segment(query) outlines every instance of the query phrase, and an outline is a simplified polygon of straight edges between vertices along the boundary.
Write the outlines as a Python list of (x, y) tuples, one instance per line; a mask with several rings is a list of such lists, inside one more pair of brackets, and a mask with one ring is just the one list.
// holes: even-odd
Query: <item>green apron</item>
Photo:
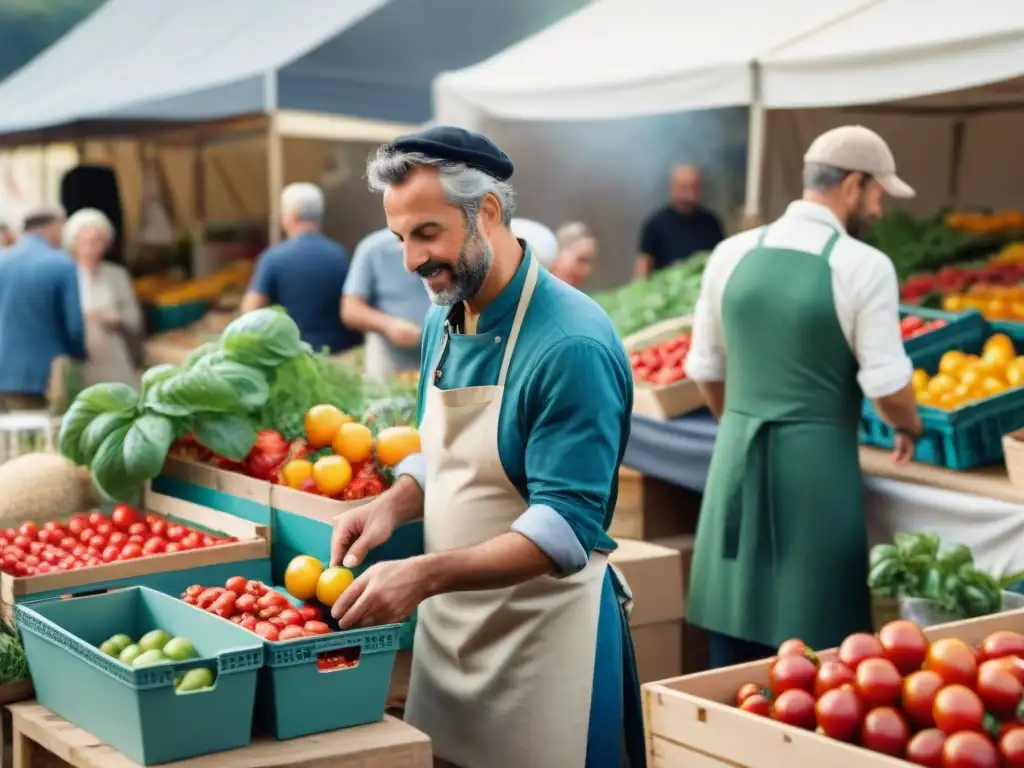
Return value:
[(858, 423), (862, 396), (856, 378), (858, 365), (836, 317), (829, 256), (841, 234), (835, 231), (820, 254), (765, 246), (765, 227), (755, 248), (743, 257), (728, 280), (722, 300), (722, 322), (726, 360), (726, 396), (701, 509), (691, 575), (688, 621), (712, 631), (773, 647), (794, 636), (817, 648), (834, 647), (850, 633), (871, 629), (870, 597), (866, 584), (868, 555), (858, 454)]

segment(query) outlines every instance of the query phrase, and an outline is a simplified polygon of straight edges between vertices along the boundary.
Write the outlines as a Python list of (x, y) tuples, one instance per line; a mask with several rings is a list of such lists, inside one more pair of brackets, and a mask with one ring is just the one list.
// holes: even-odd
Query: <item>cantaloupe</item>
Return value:
[(28, 453), (0, 465), (0, 526), (7, 527), (29, 520), (40, 522), (50, 520), (64, 520), (72, 515), (94, 508), (100, 499), (92, 484), (89, 471), (54, 453)]

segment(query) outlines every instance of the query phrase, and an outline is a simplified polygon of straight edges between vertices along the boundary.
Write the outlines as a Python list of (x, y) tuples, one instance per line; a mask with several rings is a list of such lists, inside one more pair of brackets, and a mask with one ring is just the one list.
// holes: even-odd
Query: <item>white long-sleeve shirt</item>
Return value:
[[(828, 259), (832, 274), (833, 300), (841, 329), (859, 364), (858, 381), (865, 395), (873, 399), (889, 395), (908, 385), (913, 367), (904, 349), (899, 326), (899, 290), (894, 268), (889, 258), (878, 250), (848, 235), (836, 216), (823, 205), (806, 201), (794, 201), (780, 219), (769, 226), (764, 245), (820, 253), (835, 230), (842, 232)], [(734, 269), (748, 252), (755, 248), (762, 230), (756, 229), (735, 235), (721, 243), (711, 255), (703, 277), (700, 296), (694, 314), (692, 346), (686, 364), (687, 375), (695, 381), (722, 381), (725, 377), (726, 350), (724, 346), (721, 311), (724, 292)]]

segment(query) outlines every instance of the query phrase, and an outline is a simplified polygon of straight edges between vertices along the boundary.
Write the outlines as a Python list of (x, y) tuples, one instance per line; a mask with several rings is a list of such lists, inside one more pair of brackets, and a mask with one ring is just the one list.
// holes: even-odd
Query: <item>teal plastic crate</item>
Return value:
[(943, 353), (951, 349), (979, 348), (989, 333), (988, 325), (981, 314), (975, 310), (959, 313), (951, 313), (906, 305), (900, 307), (900, 316), (915, 315), (927, 321), (939, 319), (946, 320), (947, 325), (943, 327), (904, 341), (904, 347), (915, 368), (936, 369)]
[[(1004, 435), (1024, 427), (1024, 387), (1007, 391), (991, 398), (950, 411), (945, 411), (929, 406), (918, 406), (925, 432), (915, 447), (914, 460), (960, 471), (1002, 462), (1004, 457), (1002, 439)], [(893, 446), (894, 430), (879, 418), (870, 400), (864, 399), (860, 429), (861, 442), (889, 449)], [(980, 353), (984, 343), (983, 339), (976, 343), (953, 347), (968, 353)], [(937, 359), (934, 364), (925, 368), (929, 374), (934, 374), (938, 364)], [(1024, 349), (1024, 342), (1016, 341), (1017, 353), (1021, 354)]]
[[(258, 673), (264, 662), (264, 646), (254, 634), (174, 598), (140, 586), (88, 597), (50, 600), (17, 606), (17, 615), (38, 702), (139, 763), (153, 765), (241, 747), (250, 744)], [(103, 654), (96, 646), (115, 633), (126, 633), (134, 639), (157, 628), (190, 639), (199, 657), (195, 659), (135, 669)], [(215, 685), (210, 689), (180, 694), (174, 691), (174, 679), (190, 669), (205, 667), (215, 671)]]
[[(272, 539), (273, 583), (283, 585), (285, 568), (295, 556), (302, 554), (314, 556), (326, 565), (330, 559), (331, 524), (278, 509), (274, 509), (274, 519)], [(423, 523), (418, 521), (400, 527), (388, 542), (370, 552), (362, 565), (353, 572), (357, 575), (374, 563), (389, 560), (402, 559), (423, 553)], [(399, 648), (406, 649), (412, 648), (416, 617), (415, 612), (409, 621), (402, 623), (399, 635)]]
[(1024, 343), (1024, 322), (1004, 321), (989, 321), (989, 325), (993, 331), (1004, 333), (1012, 338), (1017, 345)]
[[(256, 711), (256, 727), (280, 740), (376, 722), (383, 718), (397, 649), (400, 625), (394, 624), (281, 642), (266, 642), (265, 665), (260, 671)], [(331, 668), (332, 660), (342, 658), (355, 665), (348, 668)]]
[(212, 302), (206, 301), (194, 301), (170, 306), (152, 305), (152, 333), (161, 333), (181, 329), (193, 324), (205, 316), (213, 306)]

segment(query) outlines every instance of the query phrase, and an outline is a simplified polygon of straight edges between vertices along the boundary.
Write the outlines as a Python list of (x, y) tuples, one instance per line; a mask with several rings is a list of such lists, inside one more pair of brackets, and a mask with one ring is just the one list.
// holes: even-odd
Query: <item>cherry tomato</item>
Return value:
[(279, 615), (275, 615), (270, 617), (265, 620), (279, 630), (283, 630), (286, 626), (290, 625), (282, 619)]
[(196, 584), (188, 587), (183, 594), (189, 596), (197, 597), (205, 591), (205, 587), (201, 585)]
[(174, 542), (178, 542), (184, 537), (186, 532), (183, 526), (174, 524), (176, 525), (169, 525), (167, 531), (166, 537), (168, 541)]
[(169, 542), (164, 549), (165, 553), (175, 553), (181, 551), (180, 545), (175, 542)]
[(142, 550), (137, 544), (126, 544), (119, 554), (119, 560), (125, 560), (136, 559), (142, 555)]
[(192, 550), (201, 547), (201, 540), (199, 535), (194, 532), (190, 532), (181, 539), (179, 543), (184, 549)]
[(153, 555), (163, 553), (166, 547), (166, 542), (161, 538), (155, 537), (148, 540), (142, 547), (142, 551), (144, 555)]
[(930, 669), (938, 673), (948, 685), (957, 684), (970, 687), (976, 683), (978, 665), (977, 658), (973, 649), (966, 643), (961, 640), (953, 638), (944, 638), (931, 644), (926, 655), (925, 668)]
[(933, 716), (936, 726), (948, 735), (963, 731), (982, 731), (985, 713), (983, 703), (977, 694), (968, 687), (960, 685), (950, 685), (941, 689), (935, 697), (933, 704)]
[(128, 535), (120, 531), (113, 531), (108, 538), (108, 544), (120, 548), (128, 541)]
[(81, 543), (77, 540), (77, 533), (74, 537), (69, 536), (62, 539), (60, 543), (60, 547), (65, 550), (70, 552)]
[(140, 516), (136, 510), (127, 504), (118, 504), (113, 511), (111, 518), (113, 525), (119, 529), (126, 531), (135, 523), (140, 522)]
[(865, 708), (857, 694), (849, 688), (840, 688), (827, 691), (816, 703), (815, 710), (818, 726), (823, 734), (842, 741), (851, 741), (859, 731), (865, 714)]
[(991, 659), (981, 664), (978, 670), (977, 683), (975, 688), (984, 705), (986, 710), (1002, 718), (1015, 717), (1024, 695), (1024, 687), (1010, 669), (999, 659)]
[[(772, 716), (775, 720), (792, 726), (809, 730), (813, 730), (816, 724), (815, 711), (815, 702), (812, 695), (803, 689), (793, 688), (784, 691), (774, 702), (772, 708)], [(306, 624), (307, 628), (315, 622), (310, 622)], [(791, 659), (797, 659), (801, 657), (785, 657)]]
[(214, 546), (219, 542), (215, 537), (208, 535), (200, 535), (200, 546), (204, 548)]
[(949, 736), (944, 743), (942, 751), (942, 768), (998, 768), (1000, 760), (998, 751), (991, 741), (985, 736), (976, 732), (963, 731)]
[(899, 701), (903, 682), (899, 672), (892, 662), (884, 658), (871, 658), (861, 661), (855, 673), (855, 688), (868, 710), (895, 705)]
[(259, 622), (255, 624), (253, 631), (260, 636), (269, 641), (277, 641), (279, 638), (279, 633), (278, 629), (268, 622)]
[(249, 614), (245, 614), (240, 622), (240, 626), (250, 630), (254, 630), (254, 628), (258, 622), (255, 616)]
[(139, 535), (130, 535), (127, 540), (127, 544), (135, 544), (141, 547), (143, 545), (144, 545), (147, 539), (143, 536)]
[(279, 641), (285, 641), (305, 637), (304, 631), (301, 627), (295, 626), (285, 626), (279, 633)]
[(134, 522), (127, 529), (128, 536), (142, 536), (144, 537), (150, 535), (150, 531), (149, 526), (142, 522)]
[(243, 594), (239, 595), (236, 604), (239, 611), (249, 613), (254, 613), (257, 609), (257, 600), (256, 596), (244, 592)]
[(100, 512), (96, 511), (89, 514), (88, 517), (89, 526), (95, 529), (99, 525), (106, 522), (106, 517)]
[(71, 536), (77, 537), (81, 531), (88, 527), (88, 516), (83, 514), (79, 514), (71, 517), (68, 522), (66, 529)]
[(790, 639), (781, 644), (777, 652), (777, 658), (781, 658), (789, 656), (803, 656), (816, 665), (820, 662), (815, 652), (801, 640), (797, 639)]
[(13, 541), (13, 545), (24, 551), (28, 551), (29, 548), (32, 542), (32, 540), (25, 536), (18, 534)]
[(934, 728), (919, 731), (908, 743), (905, 758), (909, 762), (930, 768), (942, 768), (942, 750), (946, 737), (943, 732)]
[(38, 528), (34, 522), (29, 521), (21, 524), (18, 529), (18, 533), (22, 536), (26, 537), (31, 540), (35, 540), (38, 535)]
[(789, 689), (801, 689), (809, 692), (813, 690), (817, 673), (817, 669), (813, 662), (802, 655), (779, 657), (771, 665), (769, 676), (770, 681), (769, 688), (776, 698)]
[(167, 521), (161, 519), (157, 519), (152, 521), (149, 525), (151, 533), (155, 536), (158, 536), (162, 538), (166, 538), (166, 534), (169, 527)]
[(109, 523), (104, 521), (95, 526), (94, 528), (97, 534), (102, 536), (107, 537), (114, 531), (113, 526)]
[(745, 699), (762, 692), (762, 687), (752, 683), (747, 683), (740, 688), (736, 694), (735, 703), (738, 708)]
[[(330, 627), (325, 623), (321, 621), (307, 621), (303, 626), (304, 630), (311, 634), (317, 635), (321, 635), (330, 633)], [(811, 699), (812, 718), (813, 720), (813, 699)], [(809, 693), (807, 698), (810, 698)]]
[(915, 623), (905, 620), (898, 620), (887, 623), (878, 633), (878, 638), (883, 650), (884, 656), (895, 665), (901, 675), (907, 675), (922, 668), (929, 644), (921, 629)]
[(101, 557), (105, 563), (111, 563), (118, 559), (120, 551), (117, 547), (109, 546), (103, 550)]
[(765, 717), (770, 717), (772, 710), (772, 700), (761, 693), (755, 693), (745, 699), (739, 706), (740, 709), (750, 713)]
[(54, 521), (48, 521), (43, 524), (43, 529), (52, 532), (56, 532), (63, 533), (64, 528), (61, 523)]
[(283, 610), (279, 615), (280, 619), (286, 624), (289, 625), (302, 626), (305, 622), (299, 611), (293, 608), (288, 608)]
[(307, 604), (302, 606), (299, 610), (303, 618), (306, 622), (313, 621), (321, 621), (323, 617), (319, 606)]
[(931, 670), (920, 670), (904, 678), (902, 689), (902, 709), (911, 723), (920, 728), (933, 728), (935, 724), (933, 714), (933, 706), (935, 697), (945, 684), (941, 677), (935, 672)]
[(105, 537), (98, 534), (91, 537), (88, 542), (88, 547), (98, 549), (101, 551), (106, 547), (108, 542), (106, 537)]
[(998, 748), (1002, 763), (1005, 768), (1024, 768), (1024, 727), (1017, 724), (1003, 733), (999, 741)]
[(909, 727), (902, 715), (894, 707), (879, 707), (868, 712), (863, 723), (860, 740), (861, 745), (870, 750), (898, 757), (902, 757), (906, 749), (910, 734)]
[(258, 580), (248, 580), (246, 587), (246, 592), (255, 596), (258, 598), (264, 595), (267, 591), (267, 586)]
[(95, 534), (95, 530), (90, 527), (82, 530), (79, 534), (78, 538), (81, 543), (87, 543)]

